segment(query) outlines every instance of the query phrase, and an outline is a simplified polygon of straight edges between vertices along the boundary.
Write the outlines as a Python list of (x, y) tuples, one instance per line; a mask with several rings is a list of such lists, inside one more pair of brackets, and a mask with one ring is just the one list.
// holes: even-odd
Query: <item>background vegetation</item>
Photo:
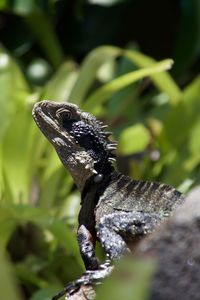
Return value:
[[(77, 104), (82, 108), (93, 113), (107, 124), (113, 132), (114, 137), (119, 141), (117, 165), (119, 170), (135, 178), (161, 181), (176, 186), (180, 191), (186, 192), (200, 180), (200, 79), (199, 75), (200, 33), (200, 5), (198, 0), (160, 1), (84, 0), (68, 1), (0, 0), (0, 7), (0, 182), (0, 287), (2, 299), (17, 300), (21, 299), (40, 300), (49, 299), (69, 281), (80, 276), (84, 268), (79, 254), (76, 239), (77, 216), (79, 209), (80, 197), (68, 172), (63, 168), (50, 144), (45, 140), (33, 121), (31, 111), (34, 103), (42, 99), (48, 99), (56, 101), (69, 101)], [(140, 299), (147, 299), (148, 281), (153, 269), (153, 265), (134, 262), (122, 265), (133, 279), (123, 288), (115, 289), (122, 280), (120, 276), (115, 275), (99, 294), (99, 299), (113, 298)], [(98, 245), (97, 254), (103, 259), (102, 251)], [(168, 72), (173, 62), (168, 57), (175, 61), (172, 71)]]

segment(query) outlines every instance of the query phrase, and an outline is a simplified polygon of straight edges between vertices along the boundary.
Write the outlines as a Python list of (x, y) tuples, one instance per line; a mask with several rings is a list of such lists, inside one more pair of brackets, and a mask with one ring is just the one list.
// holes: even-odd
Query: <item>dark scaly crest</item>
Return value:
[(99, 141), (103, 146), (105, 151), (106, 151), (108, 159), (108, 161), (112, 163), (112, 162), (116, 161), (115, 157), (117, 156), (113, 153), (117, 148), (118, 143), (114, 140), (111, 140), (110, 137), (112, 134), (113, 133), (109, 131), (105, 131), (105, 129), (109, 126), (107, 125), (106, 125), (102, 122), (98, 120), (92, 115), (89, 113), (85, 113), (83, 112), (82, 116), (82, 120), (87, 122), (87, 124), (90, 124), (94, 130), (94, 132)]

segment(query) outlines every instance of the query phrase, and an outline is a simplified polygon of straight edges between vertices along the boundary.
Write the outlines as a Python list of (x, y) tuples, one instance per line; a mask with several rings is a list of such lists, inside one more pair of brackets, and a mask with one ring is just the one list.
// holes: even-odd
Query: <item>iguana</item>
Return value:
[(112, 163), (115, 159), (115, 154), (112, 152), (117, 148), (117, 143), (109, 138), (111, 132), (104, 131), (106, 127), (91, 114), (80, 110), (77, 105), (69, 103), (59, 103), (45, 100), (35, 104), (33, 111), (33, 117), (36, 123), (42, 132), (54, 147), (61, 161), (65, 167), (71, 174), (81, 194), (81, 208), (78, 219), (79, 223), (77, 235), (78, 242), (86, 270), (97, 270), (99, 267), (99, 262), (95, 255), (95, 243), (97, 239), (100, 242), (106, 254), (111, 260), (121, 258), (128, 250), (128, 243), (132, 242), (152, 231), (155, 225), (170, 215), (173, 210), (183, 201), (184, 196), (173, 187), (163, 184), (155, 182), (148, 182), (135, 180), (123, 175), (115, 170)]

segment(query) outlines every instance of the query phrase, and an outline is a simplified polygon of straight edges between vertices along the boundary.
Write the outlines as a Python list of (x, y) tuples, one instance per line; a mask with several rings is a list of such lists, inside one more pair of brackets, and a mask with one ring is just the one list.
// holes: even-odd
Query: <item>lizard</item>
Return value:
[(70, 172), (77, 187), (81, 194), (81, 207), (78, 218), (79, 225), (77, 232), (77, 238), (81, 255), (85, 265), (86, 270), (94, 271), (99, 269), (101, 266), (95, 254), (95, 244), (98, 239), (110, 261), (115, 260), (120, 258), (129, 251), (128, 243), (133, 243), (153, 230), (155, 226), (168, 217), (177, 206), (183, 202), (184, 195), (171, 186), (162, 183), (136, 180), (122, 174), (116, 171), (113, 165), (116, 156), (114, 152), (118, 143), (109, 138), (112, 133), (105, 130), (107, 126), (97, 119), (91, 114), (83, 111), (75, 104), (66, 102), (62, 103), (45, 100), (35, 103), (32, 113), (34, 120), (41, 131), (54, 147), (61, 161), (66, 169)]

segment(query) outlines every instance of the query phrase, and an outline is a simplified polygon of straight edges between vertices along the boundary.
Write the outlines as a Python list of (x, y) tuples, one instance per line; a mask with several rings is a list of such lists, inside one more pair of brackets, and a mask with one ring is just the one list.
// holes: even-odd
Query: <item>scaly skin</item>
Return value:
[(79, 215), (79, 225), (77, 237), (81, 254), (87, 270), (95, 270), (99, 268), (99, 263), (94, 251), (96, 239), (98, 239), (110, 259), (118, 259), (128, 251), (127, 243), (132, 242), (152, 231), (155, 225), (170, 215), (173, 210), (183, 201), (183, 195), (170, 186), (158, 183), (138, 181), (125, 176), (115, 171), (112, 162), (115, 156), (112, 152), (116, 149), (117, 143), (108, 139), (111, 133), (103, 131), (105, 127), (92, 115), (82, 111), (76, 105), (68, 103), (59, 103), (45, 100), (35, 104), (33, 111), (33, 118), (40, 129), (47, 138), (53, 145), (60, 159), (65, 167), (71, 174), (81, 194), (82, 199), (81, 204), (82, 206)]

